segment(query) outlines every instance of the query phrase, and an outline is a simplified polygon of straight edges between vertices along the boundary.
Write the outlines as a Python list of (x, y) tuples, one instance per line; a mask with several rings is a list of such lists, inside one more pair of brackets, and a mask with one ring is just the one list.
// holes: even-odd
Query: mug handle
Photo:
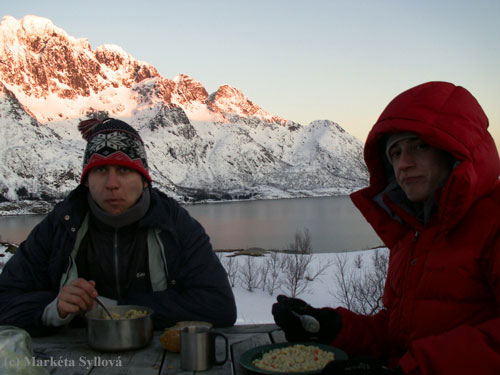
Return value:
[(227, 360), (229, 351), (228, 346), (228, 341), (227, 337), (223, 334), (218, 332), (211, 332), (212, 336), (213, 344), (214, 349), (215, 347), (215, 343), (216, 339), (218, 336), (223, 338), (225, 342), (225, 356), (223, 360), (222, 361), (218, 361), (216, 357), (216, 352), (215, 349), (213, 353), (214, 355), (214, 364), (216, 365), (220, 365), (224, 364)]

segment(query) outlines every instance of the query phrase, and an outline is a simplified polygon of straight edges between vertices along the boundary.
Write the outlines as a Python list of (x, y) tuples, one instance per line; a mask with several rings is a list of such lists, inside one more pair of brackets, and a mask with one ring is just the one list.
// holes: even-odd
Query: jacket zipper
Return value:
[(120, 281), (119, 274), (119, 264), (118, 243), (118, 232), (115, 228), (113, 245), (114, 257), (115, 278), (117, 292), (118, 294), (118, 299), (121, 299)]
[[(415, 231), (413, 241), (413, 245), (410, 250), (410, 252), (405, 269), (406, 269), (402, 288), (401, 302), (401, 306), (406, 306), (407, 289), (407, 285), (409, 281), (412, 266), (414, 265), (414, 251), (415, 247), (420, 235), (420, 231)], [(401, 308), (398, 317), (399, 321), (397, 325), (402, 330), (402, 316), (403, 312)]]

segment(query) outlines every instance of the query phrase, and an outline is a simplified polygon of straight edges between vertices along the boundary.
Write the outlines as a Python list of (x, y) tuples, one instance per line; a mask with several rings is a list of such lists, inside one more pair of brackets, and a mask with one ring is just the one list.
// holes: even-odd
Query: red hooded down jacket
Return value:
[[(386, 358), (389, 366), (400, 365), (406, 374), (500, 374), (500, 163), (497, 149), (488, 131), (488, 119), (474, 97), (465, 89), (446, 82), (430, 82), (413, 88), (399, 95), (387, 106), (368, 136), (365, 147), (365, 160), (370, 173), (370, 186), (351, 195), (353, 201), (390, 250), (389, 266), (383, 300), (385, 308), (373, 316), (363, 316), (338, 307), (343, 323), (342, 329), (333, 344), (344, 349), (351, 355), (371, 355)], [(384, 195), (383, 201), (387, 207), (383, 208), (374, 198), (381, 195), (389, 181), (384, 155), (385, 140), (388, 133), (412, 131), (427, 143), (451, 153), (458, 162), (447, 182), (435, 195), (438, 210), (424, 226)]]

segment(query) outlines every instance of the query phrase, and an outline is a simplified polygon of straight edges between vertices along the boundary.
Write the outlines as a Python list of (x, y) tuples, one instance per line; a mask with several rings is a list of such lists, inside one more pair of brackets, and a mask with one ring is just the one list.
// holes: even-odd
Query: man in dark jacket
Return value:
[[(370, 175), (370, 186), (350, 195), (353, 201), (390, 250), (389, 266), (383, 297), (384, 308), (372, 316), (360, 315), (341, 307), (316, 309), (299, 300), (281, 297), (273, 307), (273, 315), (289, 337), (305, 339), (313, 335), (304, 331), (292, 311), (315, 316), (321, 323), (320, 332), (314, 334), (324, 341), (343, 349), (352, 357), (365, 357), (364, 362), (331, 363), (325, 370), (326, 374), (355, 373), (362, 368), (373, 370), (364, 373), (397, 373), (427, 375), (499, 374), (500, 364), (500, 161), (496, 146), (488, 130), (488, 119), (476, 99), (465, 88), (445, 82), (428, 82), (405, 91), (392, 100), (383, 112), (367, 138), (364, 155)], [(380, 361), (366, 360), (367, 355)]]
[(79, 128), (87, 142), (80, 185), (36, 226), (4, 268), (0, 276), (0, 325), (14, 325), (25, 329), (32, 334), (42, 334), (66, 324), (96, 306), (95, 298), (99, 295), (107, 304), (140, 305), (152, 308), (155, 328), (159, 329), (170, 326), (181, 320), (198, 320), (211, 322), (216, 326), (232, 326), (236, 319), (235, 300), (225, 271), (213, 250), (203, 227), (172, 199), (152, 187), (143, 142), (139, 135), (131, 126), (120, 120), (108, 119), (103, 121), (89, 120), (80, 123)]

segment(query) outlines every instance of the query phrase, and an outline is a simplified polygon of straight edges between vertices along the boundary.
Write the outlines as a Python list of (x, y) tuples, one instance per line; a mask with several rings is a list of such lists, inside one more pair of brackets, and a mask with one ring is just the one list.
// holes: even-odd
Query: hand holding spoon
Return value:
[(320, 325), (317, 319), (312, 316), (308, 315), (301, 315), (292, 310), (292, 313), (300, 319), (302, 326), (307, 332), (312, 333), (318, 333), (320, 330)]
[(111, 313), (110, 312), (105, 305), (99, 298), (100, 297), (96, 297), (97, 302), (104, 310), (109, 316), (111, 320), (114, 320)]

